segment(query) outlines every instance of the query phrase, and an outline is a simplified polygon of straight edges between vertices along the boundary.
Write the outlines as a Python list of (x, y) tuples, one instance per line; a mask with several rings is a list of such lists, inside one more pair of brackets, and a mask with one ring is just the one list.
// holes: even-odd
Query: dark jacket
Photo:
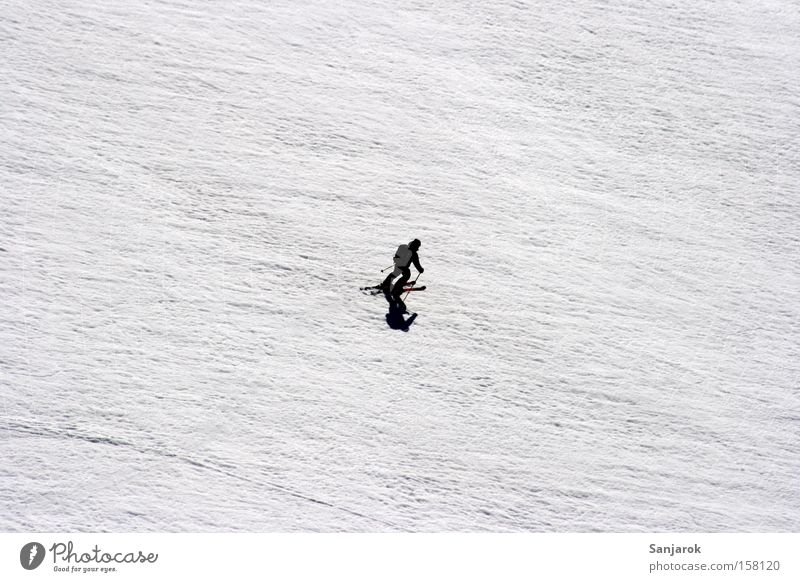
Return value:
[(417, 271), (421, 271), (423, 270), (419, 262), (419, 259), (417, 251), (412, 251), (412, 256), (411, 261), (414, 266), (417, 270)]

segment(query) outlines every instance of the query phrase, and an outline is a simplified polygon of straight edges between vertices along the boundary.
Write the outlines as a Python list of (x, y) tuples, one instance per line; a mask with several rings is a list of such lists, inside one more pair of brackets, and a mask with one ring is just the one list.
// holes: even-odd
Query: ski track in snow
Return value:
[[(0, 11), (0, 294), (0, 531), (797, 531), (800, 526), (800, 226), (800, 106), (796, 65), (800, 51), (800, 13), (792, 1), (575, 3), (358, 1), (326, 2), (87, 2), (11, 0)], [(379, 282), (397, 244), (419, 237), (426, 290), (407, 299), (419, 316), (407, 332), (387, 328), (383, 298), (362, 296), (357, 287)]]

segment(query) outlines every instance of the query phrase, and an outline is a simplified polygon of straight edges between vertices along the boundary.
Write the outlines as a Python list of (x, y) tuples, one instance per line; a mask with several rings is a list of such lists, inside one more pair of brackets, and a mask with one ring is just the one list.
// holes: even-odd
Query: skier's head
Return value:
[(415, 239), (409, 243), (409, 248), (413, 251), (415, 251), (419, 249), (421, 245), (421, 243), (419, 239)]

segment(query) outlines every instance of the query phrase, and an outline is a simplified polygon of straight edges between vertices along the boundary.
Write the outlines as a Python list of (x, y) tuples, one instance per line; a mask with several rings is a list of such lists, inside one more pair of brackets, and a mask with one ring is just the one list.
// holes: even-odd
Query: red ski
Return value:
[[(381, 288), (379, 285), (377, 286), (363, 287), (359, 289), (366, 294), (377, 295), (383, 293)], [(423, 291), (427, 288), (425, 285), (417, 287), (413, 286), (404, 286), (403, 292), (416, 291)]]

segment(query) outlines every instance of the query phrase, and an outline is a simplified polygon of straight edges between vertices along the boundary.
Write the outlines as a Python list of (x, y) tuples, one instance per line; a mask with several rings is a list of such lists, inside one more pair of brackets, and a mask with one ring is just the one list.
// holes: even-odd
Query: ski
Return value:
[[(377, 295), (383, 292), (381, 286), (370, 286), (366, 287), (361, 287), (360, 290), (365, 293), (371, 295)], [(403, 288), (403, 292), (416, 291), (423, 291), (427, 289), (426, 285), (418, 287), (408, 286)]]
[[(381, 285), (375, 285), (373, 286), (360, 287), (359, 289), (362, 290), (379, 290), (382, 288)], [(415, 287), (413, 283), (407, 283), (404, 285), (404, 289), (409, 288), (420, 288), (427, 287), (424, 285), (420, 287)]]

